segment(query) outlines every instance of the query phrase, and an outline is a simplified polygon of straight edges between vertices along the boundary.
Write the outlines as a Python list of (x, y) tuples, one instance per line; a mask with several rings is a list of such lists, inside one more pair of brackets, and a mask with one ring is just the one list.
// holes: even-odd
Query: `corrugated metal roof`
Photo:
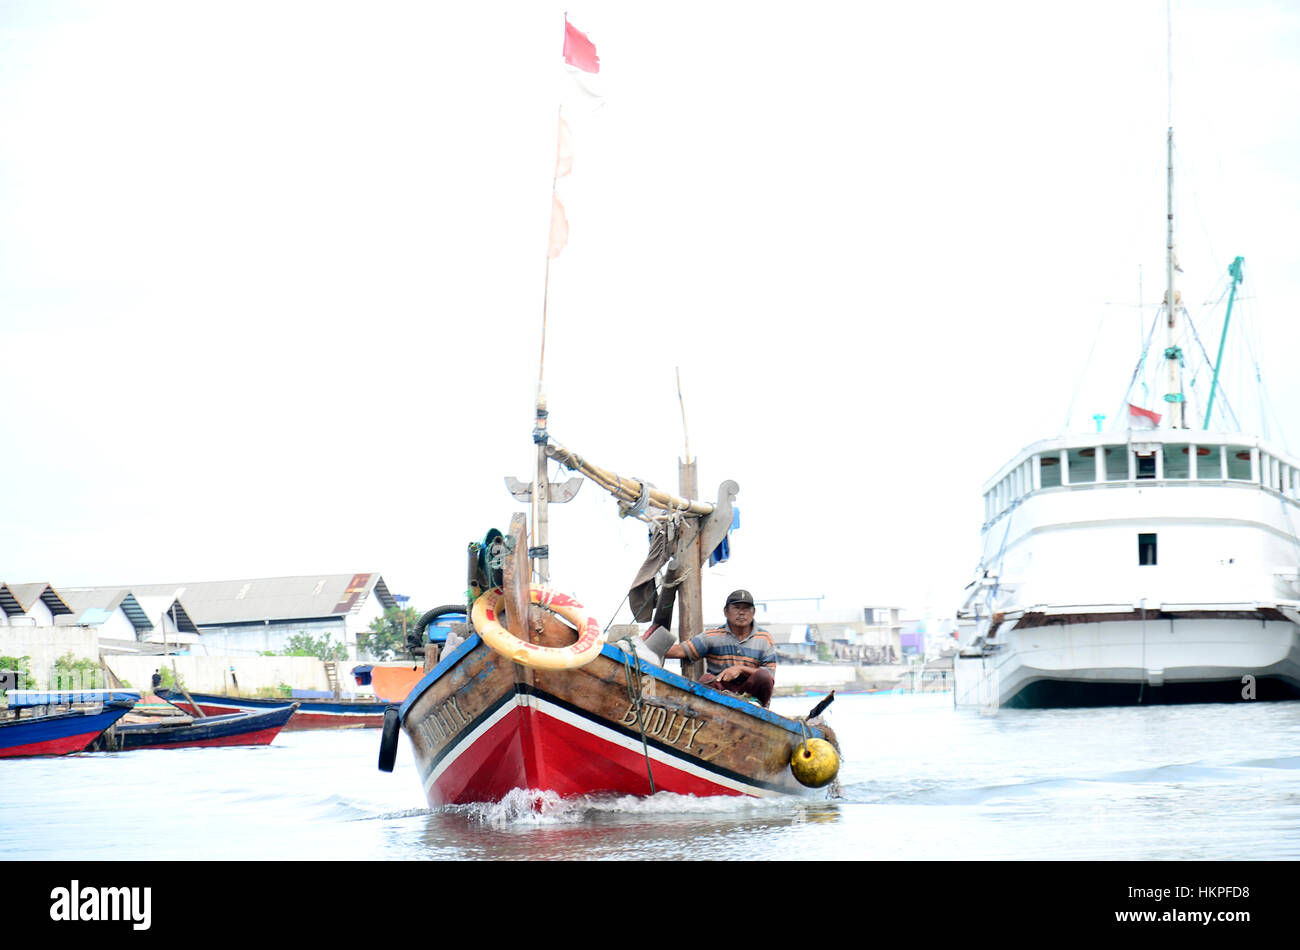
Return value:
[(161, 621), (164, 614), (175, 616), (176, 628), (183, 632), (199, 633), (183, 604), (175, 598), (173, 590), (164, 596), (137, 595), (137, 588), (114, 587), (66, 588), (65, 595), (74, 611), (74, 616), (64, 623), (96, 625), (104, 621), (96, 619), (91, 611), (98, 609), (111, 613), (119, 607), (139, 634), (155, 631), (155, 620)]
[(26, 614), (38, 599), (45, 603), (51, 614), (56, 617), (72, 613), (72, 609), (68, 606), (58, 592), (47, 582), (19, 584), (0, 583), (0, 608), (9, 616), (16, 616)]
[[(109, 614), (120, 608), (137, 632), (153, 630), (152, 623), (129, 588), (117, 587), (90, 587), (86, 588), (66, 588), (63, 592), (66, 601), (72, 609), (72, 616), (64, 623), (92, 625), (101, 625)], [(97, 612), (102, 612), (106, 616), (97, 618)]]
[[(161, 634), (160, 626), (164, 616), (172, 618), (175, 626), (179, 631), (196, 634), (200, 632), (192, 620), (184, 603), (175, 596), (175, 591), (170, 591), (164, 594), (153, 594), (145, 593), (143, 588), (132, 588), (133, 598), (140, 615), (149, 619), (149, 630)], [(157, 618), (157, 625), (152, 621)]]
[(189, 617), (199, 627), (268, 621), (298, 620), (342, 616), (359, 611), (372, 592), (386, 610), (398, 606), (378, 573), (361, 574), (319, 575), (155, 585), (133, 585), (130, 589), (138, 597), (165, 595), (182, 600)]

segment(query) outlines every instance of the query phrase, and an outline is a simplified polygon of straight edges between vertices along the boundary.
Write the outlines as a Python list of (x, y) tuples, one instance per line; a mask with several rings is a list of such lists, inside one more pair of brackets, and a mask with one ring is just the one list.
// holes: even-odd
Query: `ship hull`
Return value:
[(1253, 617), (1180, 616), (1027, 626), (1007, 625), (979, 651), (957, 656), (954, 663), (956, 705), (1038, 708), (1300, 699), (1300, 627), (1285, 618), (1262, 611)]
[[(804, 733), (800, 723), (632, 658), (615, 646), (606, 646), (593, 662), (577, 670), (549, 671), (526, 668), (501, 657), (474, 634), (417, 685), (399, 711), (402, 728), (409, 738), (427, 801), (432, 806), (499, 801), (514, 790), (548, 792), (564, 797), (609, 793), (644, 796), (659, 791), (698, 796), (721, 795), (767, 797), (809, 791), (794, 779), (789, 762)], [(830, 730), (809, 725), (808, 736), (826, 739)]]

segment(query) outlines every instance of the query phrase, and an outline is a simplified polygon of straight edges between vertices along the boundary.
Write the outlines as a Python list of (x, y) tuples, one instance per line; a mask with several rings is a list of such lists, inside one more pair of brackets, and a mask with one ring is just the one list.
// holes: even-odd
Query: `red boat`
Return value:
[(95, 741), (93, 751), (122, 751), (149, 748), (174, 748), (269, 745), (294, 714), (297, 703), (269, 710), (204, 717), (177, 716), (163, 717), (146, 717), (152, 721), (118, 723), (112, 733), (103, 735)]
[[(298, 710), (285, 727), (286, 731), (329, 728), (377, 728), (382, 727), (384, 712), (389, 703), (370, 700), (295, 699)], [(286, 706), (285, 700), (250, 698), (188, 691), (188, 697), (174, 690), (158, 689), (155, 694), (190, 715), (220, 716), (235, 713), (263, 712)]]
[(0, 721), (0, 757), (63, 755), (82, 751), (132, 709), (133, 701), (114, 701), (92, 710), (75, 709), (48, 714), (24, 715), (16, 708), (10, 710), (11, 717)]
[[(838, 748), (830, 728), (816, 718), (834, 697), (827, 697), (805, 717), (793, 719), (665, 669), (645, 658), (634, 626), (612, 644), (573, 598), (527, 581), (531, 571), (524, 516), (516, 514), (508, 539), (495, 531), (496, 555), (471, 558), (470, 591), (476, 593), (494, 580), (499, 586), (476, 595), (471, 613), (473, 625), (459, 624), (463, 642), (455, 643), (400, 704), (387, 710), (378, 767), (391, 772), (401, 731), (408, 735), (427, 801), (432, 806), (497, 801), (515, 789), (552, 792), (562, 797), (603, 793), (649, 795), (661, 791), (700, 796), (769, 796), (799, 793), (831, 784), (838, 770)], [(714, 548), (697, 544), (717, 536), (707, 525), (681, 534), (683, 553)], [(705, 509), (722, 524), (732, 523), (727, 482), (722, 493), (727, 503)], [(687, 615), (682, 625), (699, 628), (699, 617)], [(485, 566), (501, 562), (497, 572)]]

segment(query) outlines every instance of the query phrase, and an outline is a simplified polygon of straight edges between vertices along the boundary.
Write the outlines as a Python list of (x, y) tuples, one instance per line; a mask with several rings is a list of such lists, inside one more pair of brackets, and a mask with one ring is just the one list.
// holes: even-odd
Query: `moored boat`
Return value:
[(10, 706), (5, 718), (0, 719), (0, 757), (63, 755), (83, 751), (132, 709), (132, 700), (112, 700), (96, 708), (66, 708), (52, 712), (40, 712), (38, 707), (23, 708)]
[(92, 745), (92, 751), (128, 751), (136, 749), (268, 745), (290, 720), (297, 708), (296, 703), (271, 709), (202, 717), (181, 716), (163, 717), (148, 717), (150, 721), (120, 722), (109, 732), (99, 737)]
[[(292, 699), (298, 710), (284, 727), (286, 731), (340, 728), (377, 728), (382, 726), (384, 712), (390, 703), (366, 699)], [(156, 691), (159, 696), (191, 715), (221, 716), (239, 712), (258, 712), (285, 707), (290, 700), (243, 697), (187, 691), (188, 695), (172, 690), (161, 689)]]
[(1209, 393), (1194, 391), (1195, 376), (1184, 374), (1184, 362), (1201, 338), (1189, 329), (1174, 279), (1173, 134), (1170, 128), (1166, 292), (1158, 315), (1167, 332), (1156, 392), (1164, 391), (1162, 412), (1133, 403), (1133, 380), (1122, 399), (1124, 428), (1036, 441), (1016, 454), (985, 484), (981, 560), (960, 615), (972, 623), (953, 662), (956, 705), (1033, 707), (1300, 699), (1300, 459), (1254, 433), (1242, 431), (1221, 396), (1220, 367), (1244, 260), (1238, 256), (1228, 268), (1227, 302), (1218, 358), (1204, 373)]

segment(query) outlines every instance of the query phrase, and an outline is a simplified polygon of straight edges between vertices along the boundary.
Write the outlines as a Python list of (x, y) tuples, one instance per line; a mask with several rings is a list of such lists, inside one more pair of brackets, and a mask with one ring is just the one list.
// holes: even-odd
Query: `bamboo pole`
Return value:
[(571, 450), (551, 440), (547, 444), (547, 454), (572, 470), (577, 471), (594, 481), (621, 501), (634, 504), (640, 499), (643, 492), (647, 492), (647, 506), (667, 512), (679, 512), (693, 516), (708, 516), (716, 508), (713, 504), (679, 497), (652, 487), (648, 487), (640, 480), (620, 476), (597, 466)]

